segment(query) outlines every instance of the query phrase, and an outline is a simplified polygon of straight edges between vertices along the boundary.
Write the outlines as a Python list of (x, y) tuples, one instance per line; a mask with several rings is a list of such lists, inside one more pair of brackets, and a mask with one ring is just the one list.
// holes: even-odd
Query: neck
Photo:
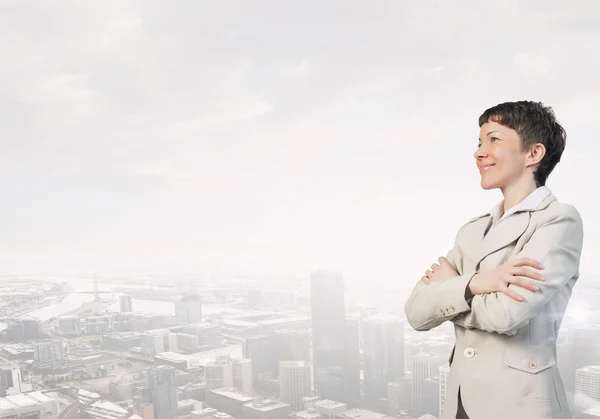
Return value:
[(505, 212), (509, 209), (515, 206), (521, 202), (530, 194), (537, 188), (534, 178), (532, 176), (528, 176), (502, 189), (502, 193), (504, 197), (504, 203), (503, 208)]

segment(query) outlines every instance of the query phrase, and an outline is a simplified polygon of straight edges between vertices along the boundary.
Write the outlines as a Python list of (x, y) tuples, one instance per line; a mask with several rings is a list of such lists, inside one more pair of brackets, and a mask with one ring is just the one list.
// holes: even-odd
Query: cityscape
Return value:
[[(430, 419), (442, 417), (449, 366), (448, 362), (453, 346), (453, 331), (450, 322), (428, 333), (412, 331), (405, 321), (400, 302), (396, 311), (379, 311), (376, 306), (348, 306), (343, 274), (319, 269), (307, 277), (307, 286), (285, 289), (227, 283), (220, 287), (204, 287), (201, 281), (174, 280), (151, 286), (141, 286), (139, 281), (79, 281), (75, 288), (68, 282), (3, 276), (0, 296), (0, 419), (32, 418), (41, 419), (197, 419), (201, 418), (296, 419)], [(590, 309), (600, 296), (600, 289), (587, 289), (575, 294), (561, 329), (557, 361), (576, 419), (600, 418), (600, 309)]]
[[(469, 0), (302, 1), (0, 0), (0, 193), (0, 419), (466, 419), (600, 419), (600, 274), (594, 262), (600, 253), (597, 199), (591, 185), (600, 175), (598, 131), (600, 91), (600, 1)], [(576, 263), (560, 225), (575, 222), (579, 238), (579, 215), (583, 224), (583, 247), (577, 259), (577, 278), (565, 278), (550, 266), (550, 277), (568, 280), (556, 295), (558, 279), (520, 295), (512, 255), (532, 257), (547, 266)], [(446, 322), (428, 331), (413, 330), (405, 314), (405, 304), (415, 286), (473, 263), (461, 276), (465, 288), (446, 301), (442, 284), (437, 308), (429, 305), (430, 293), (413, 305)], [(498, 239), (515, 226), (501, 251), (490, 252), (463, 234), (483, 214), (508, 217), (509, 228), (493, 227)], [(477, 310), (477, 304), (502, 305), (513, 289), (526, 304), (513, 310)], [(554, 196), (543, 209), (523, 192), (533, 189), (532, 172), (536, 187), (546, 186)], [(484, 315), (503, 326), (490, 328), (479, 322)], [(549, 307), (568, 307), (560, 322)], [(488, 254), (482, 260), (465, 247)]]

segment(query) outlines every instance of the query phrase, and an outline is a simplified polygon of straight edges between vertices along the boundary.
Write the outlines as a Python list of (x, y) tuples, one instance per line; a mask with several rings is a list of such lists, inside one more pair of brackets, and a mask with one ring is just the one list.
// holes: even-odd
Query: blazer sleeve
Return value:
[(470, 308), (464, 298), (464, 290), (475, 272), (464, 273), (460, 272), (462, 253), (457, 243), (461, 228), (456, 237), (454, 246), (448, 253), (446, 257), (455, 270), (462, 275), (444, 281), (432, 283), (428, 285), (419, 280), (405, 303), (405, 314), (408, 322), (412, 328), (418, 331), (426, 331), (435, 328)]
[(583, 226), (581, 218), (578, 212), (574, 207), (564, 204), (558, 210), (546, 220), (542, 221), (523, 248), (515, 257), (517, 259), (525, 257), (539, 261), (544, 268), (539, 271), (546, 281), (535, 281), (540, 289), (534, 292), (512, 284), (508, 285), (525, 298), (522, 302), (516, 301), (501, 292), (473, 296), (471, 307), (452, 319), (456, 325), (509, 335), (515, 335), (519, 329), (527, 325), (532, 318), (537, 315), (548, 302), (557, 295), (572, 278), (577, 278), (579, 274), (579, 265), (583, 242)]

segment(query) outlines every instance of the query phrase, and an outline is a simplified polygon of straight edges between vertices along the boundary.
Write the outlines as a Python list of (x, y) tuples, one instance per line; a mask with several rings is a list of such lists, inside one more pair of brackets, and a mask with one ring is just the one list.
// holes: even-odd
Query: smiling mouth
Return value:
[(489, 165), (487, 165), (479, 167), (479, 171), (482, 172), (484, 172), (488, 170), (495, 165), (493, 164)]

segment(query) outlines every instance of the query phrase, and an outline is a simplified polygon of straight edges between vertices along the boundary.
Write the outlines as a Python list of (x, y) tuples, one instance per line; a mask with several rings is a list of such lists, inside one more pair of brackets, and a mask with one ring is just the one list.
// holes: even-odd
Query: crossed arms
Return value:
[[(504, 265), (488, 272), (468, 272), (458, 276), (455, 267), (460, 250), (457, 245), (448, 253), (446, 263), (440, 258), (440, 265), (447, 274), (440, 280), (429, 281), (424, 278), (417, 283), (405, 305), (405, 312), (409, 323), (415, 330), (422, 331), (433, 329), (446, 321), (450, 321), (465, 328), (476, 329), (510, 335), (516, 334), (519, 329), (527, 325), (560, 290), (574, 277), (578, 274), (583, 238), (582, 222), (579, 214), (573, 206), (561, 205), (558, 211), (554, 211), (546, 220), (542, 221), (530, 239), (512, 261), (506, 263), (512, 266), (517, 265), (519, 261), (533, 260), (541, 263), (537, 271), (543, 280), (534, 281), (538, 288), (526, 284), (522, 275), (515, 275), (515, 280), (506, 281), (506, 277), (498, 276), (507, 271)], [(492, 281), (503, 284), (508, 289), (494, 288), (500, 290), (490, 292)], [(515, 292), (524, 298), (520, 301), (508, 295)], [(470, 303), (466, 300), (472, 296)]]

